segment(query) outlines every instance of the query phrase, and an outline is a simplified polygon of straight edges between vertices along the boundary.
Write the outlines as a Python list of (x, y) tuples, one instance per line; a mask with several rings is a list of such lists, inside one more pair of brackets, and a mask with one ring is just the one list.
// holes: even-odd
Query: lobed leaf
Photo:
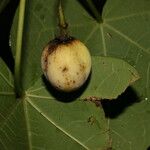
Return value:
[[(150, 30), (149, 26), (150, 20), (150, 1), (131, 0), (122, 1), (120, 0), (107, 0), (103, 10), (103, 23), (99, 23), (88, 14), (78, 1), (66, 1), (65, 6), (65, 12), (69, 28), (70, 34), (80, 39), (85, 43), (90, 50), (92, 57), (92, 74), (88, 84), (77, 94), (63, 98), (64, 94), (61, 95), (44, 82), (40, 66), (40, 57), (42, 49), (49, 40), (54, 38), (57, 32), (56, 5), (57, 1), (39, 1), (31, 0), (27, 2), (24, 33), (22, 64), (22, 81), (25, 92), (24, 96), (18, 103), (13, 95), (4, 97), (0, 93), (0, 100), (2, 104), (0, 107), (2, 109), (0, 143), (3, 149), (18, 149), (22, 146), (25, 149), (62, 149), (63, 146), (66, 149), (104, 149), (112, 144), (108, 130), (111, 134), (113, 148), (125, 150), (127, 149), (144, 150), (149, 147), (149, 129), (148, 122), (150, 117), (149, 96), (150, 85), (149, 82), (150, 67), (149, 44)], [(125, 93), (116, 100), (110, 102), (108, 111), (110, 119), (106, 119), (102, 108), (97, 107), (89, 101), (83, 101), (86, 97), (93, 96), (112, 99), (120, 95), (132, 83), (140, 77), (135, 69), (137, 69), (141, 78), (137, 83), (132, 86), (131, 95)], [(0, 89), (4, 93), (13, 91), (13, 87), (9, 87), (9, 84), (5, 81), (9, 79), (6, 72), (7, 68), (1, 61), (0, 67), (5, 68), (0, 71), (0, 83), (5, 84), (5, 88)], [(18, 12), (16, 12), (11, 32), (12, 49), (15, 58), (16, 33), (18, 18)], [(134, 103), (139, 99), (140, 103)], [(111, 57), (117, 57), (122, 59), (113, 58)]]

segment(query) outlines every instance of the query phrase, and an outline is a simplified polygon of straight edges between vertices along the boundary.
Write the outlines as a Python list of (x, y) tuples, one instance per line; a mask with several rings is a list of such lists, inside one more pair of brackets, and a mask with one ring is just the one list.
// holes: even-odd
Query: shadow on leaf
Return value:
[(145, 150), (150, 150), (150, 145), (149, 147)]
[[(92, 0), (93, 3), (95, 7), (98, 11), (101, 16), (102, 14), (103, 8), (106, 2), (106, 0)], [(92, 17), (96, 19), (94, 14), (90, 8), (87, 2), (88, 1), (82, 0), (78, 0), (81, 4), (87, 11)]]
[(9, 39), (10, 31), (14, 15), (17, 7), (19, 3), (19, 0), (12, 0), (14, 1), (10, 1), (8, 5), (5, 8), (0, 15), (0, 34), (1, 32), (0, 40), (1, 46), (0, 55), (7, 65), (13, 74), (14, 68), (14, 61), (11, 50), (8, 43), (9, 43)]
[(135, 103), (140, 102), (139, 98), (137, 94), (132, 87), (128, 87), (125, 92), (121, 95), (115, 100), (104, 100), (103, 99), (102, 104), (105, 114), (105, 116), (109, 118), (115, 118), (125, 111), (126, 108), (134, 104)]
[(42, 77), (44, 84), (45, 82), (46, 88), (56, 99), (56, 100), (64, 102), (71, 102), (75, 100), (82, 95), (82, 94), (86, 89), (89, 83), (91, 78), (91, 73), (90, 75), (85, 83), (82, 87), (75, 91), (67, 93), (68, 92), (63, 92), (58, 90), (52, 86), (49, 82), (44, 76), (44, 74)]

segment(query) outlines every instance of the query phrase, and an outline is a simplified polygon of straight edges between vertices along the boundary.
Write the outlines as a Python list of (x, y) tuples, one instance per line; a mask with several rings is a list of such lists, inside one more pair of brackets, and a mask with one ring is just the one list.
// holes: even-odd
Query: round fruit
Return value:
[(41, 63), (42, 69), (44, 74), (47, 79), (53, 86), (62, 91), (67, 92), (73, 91), (79, 88), (84, 84), (88, 77), (90, 73), (91, 69), (91, 57), (89, 52), (86, 46), (80, 41), (74, 38), (70, 37), (65, 38), (59, 37), (49, 42), (43, 50), (41, 59)]

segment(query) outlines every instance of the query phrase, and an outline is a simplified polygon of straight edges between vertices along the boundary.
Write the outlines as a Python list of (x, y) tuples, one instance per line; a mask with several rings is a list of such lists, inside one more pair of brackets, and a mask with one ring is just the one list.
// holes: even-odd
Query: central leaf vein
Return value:
[(109, 24), (105, 24), (106, 28), (107, 27), (116, 33), (121, 36), (128, 41), (133, 44), (137, 47), (145, 52), (145, 53), (150, 54), (150, 52), (139, 44), (135, 41), (133, 40), (129, 37), (123, 33), (116, 29), (110, 25)]
[(40, 108), (34, 104), (30, 98), (28, 98), (28, 101), (32, 107), (36, 110), (47, 120), (52, 124), (66, 135), (72, 139), (74, 141), (83, 147), (87, 150), (89, 150), (89, 148), (77, 139), (74, 137), (69, 133), (68, 133), (61, 127), (48, 116), (46, 114), (42, 113), (42, 109), (41, 111)]

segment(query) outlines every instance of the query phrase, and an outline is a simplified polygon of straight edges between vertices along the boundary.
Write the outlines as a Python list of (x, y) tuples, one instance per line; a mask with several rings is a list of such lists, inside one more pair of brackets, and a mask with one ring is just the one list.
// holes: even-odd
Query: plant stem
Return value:
[(62, 6), (62, 1), (60, 0), (59, 3), (58, 12), (59, 20), (60, 34), (62, 36), (66, 36), (67, 34), (67, 30), (68, 24), (66, 22), (64, 12)]
[(18, 25), (17, 35), (16, 46), (16, 50), (15, 65), (15, 89), (16, 95), (17, 97), (21, 97), (23, 93), (22, 87), (21, 76), (21, 58), (22, 46), (23, 32), (24, 22), (25, 10), (25, 6), (26, 0), (20, 0), (19, 9)]
[(102, 21), (102, 17), (98, 10), (96, 9), (95, 5), (94, 5), (92, 0), (86, 0), (88, 4), (89, 7), (93, 13), (97, 21), (101, 23)]

